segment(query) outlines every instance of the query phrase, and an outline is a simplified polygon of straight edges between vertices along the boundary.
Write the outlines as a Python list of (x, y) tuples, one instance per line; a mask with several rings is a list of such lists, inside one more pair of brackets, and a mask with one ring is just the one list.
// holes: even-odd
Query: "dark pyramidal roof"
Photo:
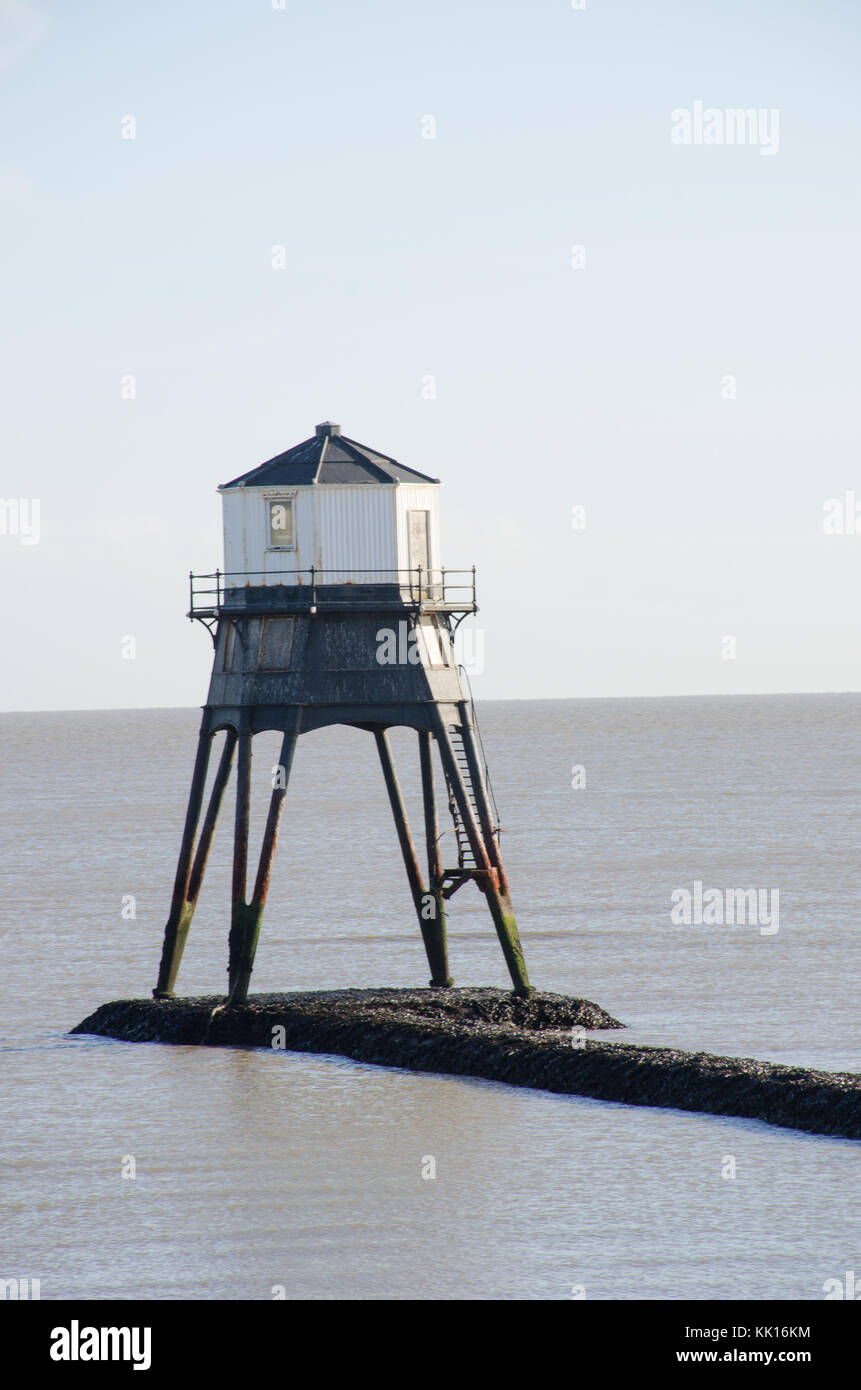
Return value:
[(340, 425), (327, 422), (316, 426), (315, 435), (222, 486), (226, 488), (241, 486), (297, 486), (315, 484), (390, 484), (400, 482), (438, 483), (439, 481), (401, 464), (396, 460), (341, 435)]

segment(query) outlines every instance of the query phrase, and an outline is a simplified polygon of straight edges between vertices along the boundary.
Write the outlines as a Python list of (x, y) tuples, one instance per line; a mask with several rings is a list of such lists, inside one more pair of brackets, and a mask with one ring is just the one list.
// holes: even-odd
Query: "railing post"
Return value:
[(189, 571), (189, 592), (190, 596), (189, 615), (191, 617), (193, 616), (194, 608), (194, 594), (193, 581), (194, 579), (193, 572)]
[(316, 590), (315, 567), (312, 563), (310, 570), (311, 582), (311, 605), (312, 611), (316, 609)]
[(221, 572), (217, 567), (216, 572), (216, 606), (220, 611), (221, 605), (221, 597), (220, 582)]

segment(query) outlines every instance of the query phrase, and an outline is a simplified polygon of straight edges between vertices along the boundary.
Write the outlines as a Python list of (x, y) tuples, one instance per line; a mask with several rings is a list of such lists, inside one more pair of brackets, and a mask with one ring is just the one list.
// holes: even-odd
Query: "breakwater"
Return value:
[(256, 995), (243, 1006), (227, 1009), (219, 997), (158, 1000), (121, 1000), (105, 1004), (71, 1031), (133, 1041), (192, 1045), (261, 1047), (339, 1055), (368, 1063), (457, 1076), (473, 1076), (517, 1086), (635, 1105), (662, 1107), (752, 1119), (818, 1134), (861, 1139), (861, 1075), (823, 1072), (755, 1060), (620, 1043), (585, 1034), (620, 1029), (624, 1026), (592, 1002), (543, 992), (525, 1001), (499, 989), (379, 989)]

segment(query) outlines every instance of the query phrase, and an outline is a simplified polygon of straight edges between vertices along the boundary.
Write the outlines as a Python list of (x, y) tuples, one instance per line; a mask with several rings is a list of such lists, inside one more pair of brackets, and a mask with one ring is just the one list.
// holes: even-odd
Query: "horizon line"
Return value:
[[(816, 696), (834, 698), (861, 694), (858, 689), (841, 690), (771, 691), (741, 692), (701, 692), (664, 694), (541, 696), (476, 697), (475, 704), (512, 703), (548, 703), (589, 702), (619, 700), (673, 700), (794, 698)], [(0, 710), (0, 717), (6, 715), (56, 713), (131, 713), (203, 710), (205, 705), (154, 705), (150, 706), (82, 706)]]

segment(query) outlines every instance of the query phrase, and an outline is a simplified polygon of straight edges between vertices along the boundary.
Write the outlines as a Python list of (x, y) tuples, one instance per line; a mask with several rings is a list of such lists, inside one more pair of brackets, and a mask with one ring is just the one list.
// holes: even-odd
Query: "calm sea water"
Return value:
[[(823, 1281), (861, 1270), (858, 1145), (736, 1121), (532, 1093), (489, 1083), (384, 1070), (339, 1059), (269, 1052), (145, 1046), (66, 1036), (67, 1030), (105, 999), (148, 994), (155, 980), (199, 721), (197, 710), (0, 715), (3, 787), (0, 901), (3, 915), (1, 1277), (40, 1278), (42, 1297), (271, 1298), (277, 1285), (291, 1298), (566, 1298), (581, 1284), (588, 1298), (823, 1298)], [(539, 987), (591, 997), (630, 1026), (626, 1038), (858, 1072), (860, 695), (486, 703), (479, 712), (504, 830), (502, 842), (532, 979)], [(259, 990), (426, 984), (427, 973), (371, 736), (340, 728), (301, 738), (253, 983)], [(225, 980), (232, 802), (228, 796), (179, 982), (181, 993), (219, 992)], [(763, 936), (753, 927), (673, 926), (670, 894), (698, 880), (706, 886), (779, 889), (779, 932)], [(451, 957), (457, 984), (507, 984), (482, 898), (466, 888), (451, 901)], [(258, 843), (278, 741), (254, 741)], [(418, 830), (415, 737), (400, 732), (392, 739)], [(422, 1180), (422, 1159), (436, 1158), (437, 1179)], [(586, 787), (571, 789), (572, 766), (585, 767)], [(134, 895), (136, 917), (122, 917), (124, 896)], [(135, 1158), (135, 1179), (121, 1177), (126, 1158)]]

